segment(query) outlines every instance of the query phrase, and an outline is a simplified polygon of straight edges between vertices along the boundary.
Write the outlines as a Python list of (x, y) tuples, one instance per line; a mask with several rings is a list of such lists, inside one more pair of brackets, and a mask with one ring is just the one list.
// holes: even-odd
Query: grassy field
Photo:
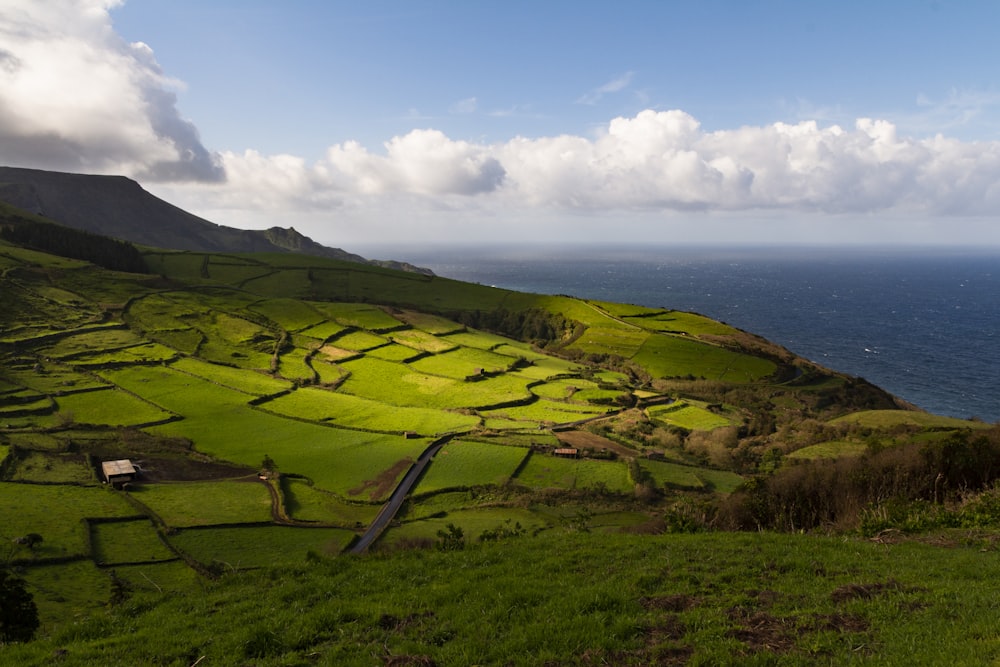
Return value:
[(622, 462), (581, 459), (570, 459), (534, 453), (516, 477), (517, 483), (532, 487), (543, 488), (578, 489), (596, 489), (603, 488), (613, 492), (631, 493), (634, 485), (629, 477), (627, 467)]
[[(198, 595), (137, 598), (108, 612), (57, 630), (53, 637), (33, 644), (4, 647), (2, 657), (7, 664), (40, 664), (63, 646), (71, 665), (187, 663), (193, 653), (215, 664), (290, 664), (310, 659), (338, 665), (365, 665), (401, 658), (443, 665), (496, 664), (514, 665), (579, 664), (584, 654), (598, 664), (806, 665), (845, 664), (909, 667), (991, 664), (1000, 658), (1000, 646), (994, 621), (995, 594), (981, 582), (998, 574), (995, 553), (982, 551), (980, 541), (942, 546), (912, 541), (887, 545), (858, 540), (797, 535), (708, 535), (631, 536), (554, 531), (535, 540), (516, 539), (449, 552), (417, 551), (296, 568), (277, 578), (268, 572), (231, 574)], [(495, 527), (502, 517), (468, 520), (467, 538), (474, 542), (479, 526)], [(271, 543), (269, 535), (253, 535), (259, 542)], [(232, 542), (228, 534), (211, 544)], [(277, 556), (295, 562), (295, 554)]]
[(205, 565), (216, 563), (222, 564), (226, 569), (233, 569), (303, 564), (309, 551), (328, 556), (339, 554), (354, 537), (354, 532), (336, 528), (303, 528), (278, 525), (197, 529), (185, 529), (170, 538), (175, 546)]
[(271, 498), (265, 486), (252, 478), (247, 481), (218, 481), (139, 485), (130, 492), (132, 497), (148, 507), (170, 527), (182, 527), (234, 523), (249, 523), (271, 520)]
[(495, 410), (483, 411), (484, 415), (491, 417), (505, 417), (510, 419), (528, 422), (548, 424), (560, 424), (573, 422), (603, 414), (607, 411), (607, 408), (568, 404), (563, 402), (542, 399), (526, 405), (501, 408)]
[(171, 364), (172, 368), (182, 371), (232, 389), (256, 396), (262, 396), (274, 394), (291, 388), (291, 383), (259, 372), (250, 372), (232, 367), (209, 363), (198, 359), (185, 357), (177, 360)]
[(869, 449), (865, 443), (845, 441), (830, 441), (805, 447), (786, 454), (786, 458), (796, 460), (835, 459), (846, 456), (859, 456)]
[(978, 429), (989, 428), (990, 425), (980, 422), (948, 417), (913, 411), (895, 410), (874, 410), (857, 412), (834, 419), (831, 423), (851, 423), (872, 428), (890, 428), (902, 425), (930, 429)]
[(85, 487), (58, 485), (21, 484), (3, 481), (0, 485), (0, 504), (4, 509), (4, 521), (1, 536), (8, 539), (33, 533), (41, 534), (44, 541), (34, 549), (38, 558), (53, 558), (77, 555), (90, 557), (90, 553), (83, 518), (116, 517), (137, 515), (137, 511), (118, 495), (102, 487)]
[(670, 404), (650, 407), (648, 413), (651, 419), (690, 430), (710, 431), (716, 428), (732, 425), (732, 420), (722, 414), (708, 410), (703, 404), (699, 405), (688, 401), (678, 401)]
[(266, 409), (287, 415), (313, 421), (322, 421), (339, 427), (399, 433), (411, 432), (427, 435), (468, 430), (478, 425), (478, 417), (429, 408), (397, 407), (350, 395), (310, 388), (304, 388), (263, 404)]
[(379, 505), (347, 502), (340, 497), (316, 488), (304, 480), (283, 476), (280, 481), (286, 509), (292, 519), (339, 525), (351, 528), (368, 525), (375, 517), (380, 509)]
[(171, 413), (128, 393), (113, 389), (103, 389), (105, 390), (76, 393), (58, 397), (57, 404), (60, 410), (70, 414), (77, 423), (118, 426), (128, 426), (160, 421), (172, 417)]
[(776, 366), (768, 360), (739, 353), (708, 344), (673, 336), (659, 335), (650, 335), (643, 343), (637, 353), (631, 357), (633, 361), (641, 365), (654, 375), (660, 377), (682, 377), (689, 376), (740, 383), (752, 382), (768, 376), (776, 370)]
[[(11, 472), (9, 477), (10, 481), (25, 481), (51, 483), (66, 483), (88, 485), (97, 485), (93, 472), (86, 464), (83, 456), (78, 454), (61, 454), (33, 451), (26, 451), (19, 457), (16, 465)], [(0, 452), (0, 462), (6, 455), (6, 446)]]
[(104, 523), (95, 523), (91, 525), (91, 537), (94, 559), (98, 564), (107, 565), (126, 563), (150, 562), (176, 559), (176, 555), (166, 547), (157, 535), (155, 527), (147, 518), (135, 521)]
[(435, 457), (414, 491), (418, 495), (450, 488), (484, 485), (501, 485), (507, 482), (530, 451), (525, 448), (494, 445), (471, 441), (456, 440), (451, 442), (441, 449)]

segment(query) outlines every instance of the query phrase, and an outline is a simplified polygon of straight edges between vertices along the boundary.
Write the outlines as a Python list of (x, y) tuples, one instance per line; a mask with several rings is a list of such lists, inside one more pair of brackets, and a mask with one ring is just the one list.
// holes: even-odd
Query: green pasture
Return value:
[(302, 479), (282, 475), (280, 482), (286, 511), (291, 518), (301, 521), (309, 521), (355, 528), (368, 525), (373, 521), (380, 510), (380, 506), (375, 504), (347, 502), (339, 496), (319, 489)]
[(474, 441), (456, 440), (444, 446), (436, 455), (413, 492), (417, 495), (431, 493), (445, 489), (486, 485), (501, 485), (507, 482), (530, 451), (525, 448), (486, 444)]
[(409, 329), (400, 331), (394, 332), (388, 336), (391, 340), (419, 351), (438, 353), (454, 349), (457, 345), (449, 338), (441, 338), (433, 334), (423, 331), (415, 329)]
[(208, 256), (204, 254), (182, 251), (180, 252), (144, 252), (143, 256), (151, 273), (186, 279), (197, 279), (201, 277), (203, 268), (207, 262)]
[(454, 378), (459, 380), (485, 372), (491, 373), (504, 371), (516, 360), (512, 358), (475, 348), (464, 347), (418, 359), (408, 365), (418, 371), (424, 373)]
[(476, 348), (486, 350), (491, 350), (498, 347), (512, 343), (511, 340), (498, 335), (469, 329), (449, 334), (444, 339), (458, 346)]
[(165, 546), (158, 536), (156, 529), (150, 520), (144, 518), (140, 520), (103, 523), (92, 523), (90, 528), (93, 558), (97, 564), (110, 565), (121, 563), (152, 562), (175, 559), (176, 555)]
[(398, 407), (346, 394), (306, 387), (263, 404), (266, 409), (286, 415), (312, 421), (320, 421), (345, 428), (401, 433), (412, 432), (428, 435), (467, 430), (474, 428), (480, 423), (478, 417), (429, 408)]
[[(98, 569), (90, 559), (64, 563), (33, 566), (25, 568), (23, 576), (37, 606), (44, 633), (53, 634), (72, 632), (73, 627), (90, 614), (102, 612), (109, 602), (111, 583), (109, 571)], [(4, 662), (4, 649), (0, 647), (0, 661)]]
[[(87, 466), (83, 455), (32, 451), (24, 452), (19, 456), (10, 476), (10, 481), (23, 481), (53, 483), (66, 483), (88, 485), (96, 485), (95, 475), (91, 468)], [(0, 462), (7, 452), (0, 450)]]
[(198, 450), (221, 459), (257, 467), (265, 455), (271, 456), (284, 471), (310, 475), (319, 487), (345, 495), (363, 482), (377, 477), (402, 459), (416, 458), (426, 445), (425, 441), (397, 436), (338, 429), (287, 418), (254, 409), (247, 404), (248, 395), (163, 367), (104, 371), (107, 378), (155, 403), (184, 416), (183, 420), (151, 428), (152, 432), (168, 436), (191, 438)]
[(311, 381), (316, 375), (311, 367), (307, 363), (306, 359), (310, 355), (310, 351), (299, 347), (295, 347), (285, 351), (280, 355), (277, 372), (282, 377), (288, 380), (302, 380)]
[(786, 454), (784, 458), (795, 460), (833, 459), (852, 456), (858, 456), (866, 452), (868, 448), (866, 444), (860, 442), (842, 441), (830, 441), (805, 447)]
[(583, 335), (570, 345), (569, 349), (577, 349), (587, 353), (603, 353), (616, 354), (629, 358), (637, 354), (651, 334), (636, 327), (630, 327), (622, 325), (613, 327), (591, 327), (586, 330)]
[(700, 402), (684, 401), (676, 401), (670, 404), (653, 406), (647, 409), (647, 413), (651, 419), (690, 430), (708, 431), (733, 424), (732, 420), (725, 416), (707, 409)]
[(160, 421), (172, 417), (170, 413), (129, 393), (117, 389), (109, 388), (96, 391), (80, 392), (57, 397), (58, 408), (65, 414), (71, 414), (74, 421), (83, 424), (122, 426), (130, 426)]
[(449, 523), (462, 529), (466, 542), (471, 544), (477, 542), (484, 531), (490, 531), (502, 527), (513, 529), (518, 523), (528, 536), (535, 531), (546, 528), (546, 522), (537, 515), (526, 509), (497, 507), (495, 508), (474, 508), (446, 512), (446, 516), (429, 518), (405, 522), (398, 526), (390, 528), (377, 543), (376, 548), (389, 548), (411, 540), (438, 541), (438, 531), (447, 531)]
[(517, 475), (516, 482), (527, 486), (539, 488), (590, 489), (604, 488), (610, 491), (622, 493), (632, 493), (634, 485), (629, 476), (626, 465), (622, 462), (585, 459), (571, 459), (536, 453), (532, 453), (527, 463)]
[(648, 473), (656, 483), (659, 488), (678, 489), (705, 490), (705, 481), (698, 475), (700, 469), (690, 466), (670, 462), (645, 459), (639, 459), (637, 462), (641, 469)]
[(394, 343), (368, 350), (364, 353), (369, 356), (388, 361), (397, 362), (403, 362), (414, 357), (420, 353), (414, 348), (401, 344)]
[(581, 405), (574, 405), (556, 401), (541, 399), (528, 404), (481, 411), (484, 416), (489, 418), (502, 417), (520, 421), (551, 424), (561, 424), (570, 423), (601, 415), (606, 414), (607, 408), (591, 408)]
[(106, 329), (104, 330), (81, 333), (64, 337), (43, 349), (46, 356), (59, 359), (84, 353), (104, 352), (142, 344), (147, 342), (128, 329)]
[(280, 298), (254, 302), (249, 309), (260, 314), (289, 332), (300, 332), (322, 323), (328, 319), (309, 304), (300, 300), (285, 298)]
[(299, 333), (319, 340), (324, 341), (340, 333), (346, 329), (345, 326), (333, 321), (324, 321), (324, 322), (308, 328)]
[(130, 495), (151, 510), (169, 526), (177, 528), (193, 526), (233, 523), (251, 523), (271, 520), (271, 497), (264, 484), (257, 481), (256, 476), (244, 480), (231, 480), (196, 482), (180, 482), (137, 485), (130, 490)]
[(80, 366), (89, 367), (99, 367), (111, 364), (129, 364), (163, 362), (170, 361), (178, 356), (178, 351), (156, 342), (150, 342), (107, 352), (97, 352), (74, 357), (70, 363)]
[(322, 356), (314, 356), (312, 360), (312, 366), (319, 378), (319, 382), (325, 385), (334, 384), (338, 382), (344, 377), (346, 372), (335, 364), (327, 361)]
[(252, 280), (260, 278), (273, 272), (272, 268), (258, 264), (240, 263), (225, 260), (217, 256), (212, 256), (206, 268), (210, 279), (237, 286), (243, 285)]
[(385, 345), (390, 342), (388, 339), (371, 333), (366, 331), (350, 331), (337, 337), (332, 343), (337, 347), (354, 351), (364, 351)]
[(990, 424), (921, 412), (905, 410), (873, 410), (857, 412), (833, 419), (830, 423), (851, 423), (866, 427), (879, 429), (892, 428), (899, 426), (911, 426), (928, 429), (975, 429), (990, 428)]
[(30, 398), (34, 400), (23, 402), (0, 404), (0, 417), (6, 417), (13, 415), (32, 413), (48, 414), (54, 409), (54, 403), (52, 399), (47, 396), (25, 392), (25, 398)]
[(44, 485), (1, 482), (0, 487), (0, 504), (3, 508), (4, 521), (0, 531), (0, 537), (10, 539), (32, 533), (40, 534), (44, 541), (34, 549), (39, 558), (65, 557), (74, 555), (91, 556), (86, 541), (86, 528), (80, 519), (87, 517), (113, 517), (134, 515), (139, 513), (119, 495), (101, 486)]
[(310, 528), (274, 525), (270, 526), (229, 527), (185, 529), (170, 537), (171, 543), (198, 561), (206, 565), (218, 563), (228, 570), (272, 566), (284, 566), (304, 564), (309, 551), (326, 556), (334, 556), (342, 552), (355, 536), (352, 531), (336, 528)]
[(772, 374), (777, 367), (768, 360), (743, 354), (705, 343), (674, 336), (654, 334), (648, 337), (632, 359), (656, 377), (683, 377), (690, 376), (739, 383), (753, 382)]
[(307, 298), (313, 296), (311, 273), (309, 269), (304, 269), (281, 268), (269, 273), (247, 279), (238, 284), (244, 290), (263, 296)]
[(564, 400), (572, 397), (576, 397), (580, 390), (597, 388), (597, 383), (592, 381), (581, 378), (561, 378), (537, 385), (531, 386), (531, 392), (540, 397), (555, 400)]
[(262, 396), (274, 394), (288, 389), (293, 385), (289, 382), (258, 371), (241, 369), (208, 362), (192, 357), (183, 357), (172, 363), (171, 367), (175, 369), (232, 389), (256, 396)]
[(737, 332), (735, 328), (698, 314), (680, 311), (648, 308), (603, 302), (597, 303), (600, 308), (630, 324), (652, 331), (668, 333), (682, 333), (694, 336), (709, 335), (731, 335)]
[(464, 326), (453, 321), (440, 316), (411, 310), (404, 310), (402, 311), (394, 311), (393, 316), (415, 328), (436, 335), (449, 334), (464, 330)]
[(204, 578), (182, 560), (175, 560), (129, 565), (115, 565), (114, 570), (116, 576), (128, 582), (135, 592), (160, 593), (191, 594), (203, 591), (205, 583)]
[(363, 303), (341, 303), (317, 302), (312, 304), (325, 318), (333, 320), (342, 325), (375, 332), (397, 329), (405, 324), (393, 317), (379, 307)]
[(464, 382), (451, 378), (418, 372), (407, 365), (365, 357), (341, 362), (340, 366), (352, 374), (340, 387), (343, 392), (391, 405), (418, 407), (454, 408), (489, 406), (506, 401), (531, 397), (526, 387), (530, 380), (506, 374), (476, 382)]
[(198, 355), (206, 360), (232, 364), (245, 368), (260, 369), (269, 368), (275, 346), (278, 340), (274, 332), (252, 321), (223, 312), (215, 311), (209, 317), (201, 319), (198, 323), (198, 327), (206, 339), (198, 350)]

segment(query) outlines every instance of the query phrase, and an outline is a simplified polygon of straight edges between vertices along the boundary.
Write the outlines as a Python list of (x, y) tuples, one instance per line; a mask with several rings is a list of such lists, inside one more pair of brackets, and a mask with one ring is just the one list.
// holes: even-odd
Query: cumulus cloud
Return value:
[(0, 10), (0, 163), (51, 169), (125, 173), (147, 181), (219, 181), (225, 178), (219, 159), (202, 145), (196, 127), (181, 116), (176, 106), (176, 83), (165, 76), (147, 44), (128, 44), (114, 32), (109, 14), (120, 0), (5, 0)]
[(247, 193), (232, 200), (245, 206), (368, 207), (403, 195), (428, 207), (474, 205), (481, 211), (541, 209), (575, 211), (706, 211), (725, 212), (778, 211), (853, 214), (892, 212), (924, 216), (985, 215), (1000, 212), (1000, 142), (965, 142), (940, 136), (918, 139), (901, 135), (889, 121), (861, 118), (851, 128), (805, 121), (706, 132), (695, 118), (685, 112), (645, 110), (633, 117), (616, 117), (596, 136), (563, 135), (534, 138), (517, 137), (503, 143), (481, 144), (452, 139), (436, 129), (415, 130), (387, 141), (378, 152), (351, 141), (331, 146), (323, 159), (311, 164), (291, 156), (263, 156), (251, 151), (223, 156), (233, 191)]

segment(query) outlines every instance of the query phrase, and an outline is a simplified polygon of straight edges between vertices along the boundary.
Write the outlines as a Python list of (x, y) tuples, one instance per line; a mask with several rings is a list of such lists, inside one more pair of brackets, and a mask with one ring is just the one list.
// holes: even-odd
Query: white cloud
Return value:
[(373, 152), (354, 141), (331, 146), (324, 159), (312, 164), (288, 155), (264, 156), (253, 151), (223, 156), (230, 183), (220, 189), (217, 203), (247, 210), (315, 210), (337, 206), (342, 213), (366, 208), (369, 215), (383, 203), (406, 201), (411, 208), (475, 210), (484, 216), (532, 210), (591, 212), (623, 211), (748, 213), (773, 212), (840, 214), (894, 213), (917, 216), (996, 215), (1000, 210), (1000, 142), (970, 143), (938, 136), (926, 139), (903, 137), (889, 121), (860, 118), (851, 129), (808, 121), (705, 132), (696, 119), (683, 111), (644, 111), (633, 117), (612, 119), (596, 138), (568, 135), (534, 138), (518, 137), (502, 143), (480, 144), (451, 139), (438, 130), (415, 130), (387, 141), (382, 152)]
[(122, 3), (118, 0), (4, 0), (0, 15), (0, 162), (11, 165), (97, 172), (125, 173), (148, 181), (221, 180), (224, 175), (215, 157), (201, 144), (195, 125), (181, 117), (176, 107), (176, 83), (165, 76), (147, 44), (128, 44), (113, 31), (108, 11)]
[(595, 104), (607, 94), (622, 91), (631, 83), (634, 73), (630, 71), (588, 92), (577, 99), (577, 103), (582, 104), (591, 105)]

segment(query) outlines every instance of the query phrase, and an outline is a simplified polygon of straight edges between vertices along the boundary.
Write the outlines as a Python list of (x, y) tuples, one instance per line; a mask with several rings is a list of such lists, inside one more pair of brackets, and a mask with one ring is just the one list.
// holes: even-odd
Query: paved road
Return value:
[(449, 434), (441, 437), (433, 441), (410, 468), (400, 483), (393, 492), (389, 500), (382, 508), (373, 522), (362, 536), (350, 549), (349, 553), (360, 554), (366, 552), (370, 546), (374, 543), (397, 514), (407, 496), (430, 461), (446, 443), (452, 439), (453, 435)]

